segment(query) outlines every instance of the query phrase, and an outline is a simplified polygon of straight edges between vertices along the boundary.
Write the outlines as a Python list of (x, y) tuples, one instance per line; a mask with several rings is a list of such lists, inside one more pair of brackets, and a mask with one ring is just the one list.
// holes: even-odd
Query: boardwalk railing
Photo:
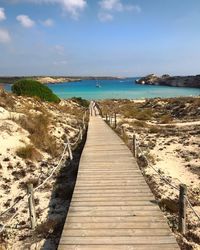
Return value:
[[(160, 177), (163, 181), (170, 186), (175, 190), (179, 192), (179, 203), (178, 224), (178, 228), (180, 233), (184, 235), (187, 231), (186, 223), (187, 217), (187, 207), (188, 205), (196, 217), (199, 221), (200, 223), (200, 216), (195, 210), (192, 205), (192, 202), (189, 200), (188, 195), (188, 186), (183, 183), (179, 183), (179, 187), (174, 184), (158, 171), (148, 159), (145, 154), (142, 150), (139, 144), (139, 139), (138, 141), (137, 137), (135, 133), (133, 134), (132, 143), (132, 151), (134, 158), (138, 158), (139, 155), (142, 156), (148, 166), (152, 168)], [(110, 126), (111, 128), (116, 129), (117, 127), (117, 114), (116, 112), (114, 113), (107, 113), (101, 116), (105, 119), (105, 120)]]

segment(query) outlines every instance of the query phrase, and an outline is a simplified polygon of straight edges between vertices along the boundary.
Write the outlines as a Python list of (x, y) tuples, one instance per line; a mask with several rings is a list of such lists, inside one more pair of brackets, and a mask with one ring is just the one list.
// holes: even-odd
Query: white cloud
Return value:
[(123, 1), (119, 0), (101, 0), (99, 3), (100, 7), (104, 10), (109, 11), (120, 11), (118, 12), (127, 11), (134, 11), (139, 13), (140, 11), (141, 13), (141, 8), (137, 5), (129, 4), (125, 4), (121, 2)]
[(0, 29), (0, 43), (8, 43), (12, 40), (11, 39), (9, 32), (5, 29)]
[[(68, 13), (70, 14), (72, 18), (76, 19), (80, 18), (79, 17), (80, 12), (84, 10), (87, 4), (87, 1), (85, 0), (14, 0), (15, 3), (26, 3), (43, 4), (58, 4), (62, 7), (63, 11)], [(13, 3), (13, 0), (6, 0), (9, 2)]]
[(102, 9), (108, 10), (111, 11), (109, 10), (114, 10), (121, 11), (123, 9), (123, 5), (120, 0), (103, 0), (99, 2), (100, 5)]
[(49, 18), (41, 22), (44, 26), (49, 27), (55, 26), (54, 25), (54, 20), (53, 20)]
[(79, 12), (84, 10), (84, 9), (86, 6), (87, 5), (86, 0), (58, 0), (55, 2), (59, 1), (61, 4), (64, 10), (71, 14), (71, 15), (74, 19), (78, 19), (79, 15)]
[(113, 15), (109, 14), (111, 13), (100, 12), (98, 15), (98, 17), (101, 22), (106, 22), (114, 20), (113, 19)]
[(30, 28), (34, 26), (35, 24), (36, 23), (32, 20), (31, 20), (29, 16), (25, 15), (19, 15), (15, 18), (18, 19), (16, 20), (20, 22), (22, 26), (26, 28)]
[(0, 8), (0, 21), (2, 21), (6, 19), (5, 11), (4, 8)]

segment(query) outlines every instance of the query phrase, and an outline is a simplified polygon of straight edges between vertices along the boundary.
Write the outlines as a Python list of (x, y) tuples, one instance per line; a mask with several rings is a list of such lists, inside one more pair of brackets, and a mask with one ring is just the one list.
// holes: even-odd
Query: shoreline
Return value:
[(41, 76), (10, 76), (12, 77), (6, 76), (0, 76), (0, 85), (3, 84), (12, 84), (16, 81), (17, 81), (21, 79), (32, 79), (40, 81), (43, 84), (57, 84), (69, 82), (79, 82), (85, 80), (114, 80), (127, 79), (130, 77), (121, 77), (103, 76), (81, 76)]

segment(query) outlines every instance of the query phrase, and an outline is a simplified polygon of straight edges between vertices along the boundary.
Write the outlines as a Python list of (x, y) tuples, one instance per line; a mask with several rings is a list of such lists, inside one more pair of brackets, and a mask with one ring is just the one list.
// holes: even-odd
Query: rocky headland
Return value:
[(42, 83), (43, 84), (47, 84), (51, 83), (55, 84), (64, 82), (68, 82), (81, 81), (81, 79), (76, 77), (71, 77), (57, 76), (59, 77), (53, 76), (32, 76), (28, 77), (22, 76), (17, 77), (19, 76), (15, 77), (0, 77), (0, 84), (12, 84), (17, 81), (20, 80), (28, 78), (29, 79), (36, 80)]
[(189, 87), (200, 88), (200, 75), (192, 76), (171, 76), (167, 74), (164, 75), (160, 77), (161, 76), (156, 76), (155, 74), (151, 74), (136, 80), (136, 83), (140, 84), (155, 85), (171, 86), (176, 87)]

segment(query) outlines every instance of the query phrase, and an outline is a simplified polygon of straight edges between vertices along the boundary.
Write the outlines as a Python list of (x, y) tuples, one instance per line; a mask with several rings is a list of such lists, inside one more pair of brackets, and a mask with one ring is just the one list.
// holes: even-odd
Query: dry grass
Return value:
[(148, 132), (151, 133), (157, 133), (161, 132), (161, 128), (155, 125), (156, 126), (150, 126)]
[(50, 234), (57, 231), (58, 233), (60, 229), (61, 226), (62, 228), (62, 224), (61, 220), (57, 219), (48, 219), (47, 221), (42, 223), (43, 224), (38, 225), (36, 229), (36, 233), (42, 237), (47, 238), (49, 235)]
[(147, 123), (145, 121), (137, 120), (135, 121), (131, 124), (135, 127), (141, 128), (145, 128), (148, 127)]
[(30, 139), (36, 148), (38, 148), (48, 153), (53, 156), (57, 156), (58, 152), (58, 148), (57, 147), (55, 138), (48, 133), (49, 129), (48, 127), (50, 123), (51, 119), (51, 117), (48, 113), (44, 114), (34, 115), (29, 113), (25, 116), (27, 117), (20, 117), (17, 121), (18, 125), (19, 124), (26, 130), (30, 133)]
[(8, 109), (13, 110), (15, 105), (15, 100), (12, 94), (8, 93), (1, 89), (0, 90), (0, 106), (4, 108), (8, 108), (6, 109), (10, 108)]
[(66, 114), (75, 116), (78, 120), (79, 122), (82, 121), (83, 114), (83, 110), (81, 108), (77, 107), (73, 107), (66, 105), (62, 106), (59, 106), (58, 108), (60, 112), (61, 110), (61, 112)]
[(35, 161), (41, 160), (41, 155), (37, 149), (32, 145), (26, 145), (26, 146), (18, 148), (16, 151), (17, 156), (22, 157), (20, 158), (26, 159), (37, 160)]
[(170, 114), (165, 114), (163, 115), (162, 115), (160, 119), (160, 123), (165, 124), (171, 123), (173, 120), (173, 119)]

